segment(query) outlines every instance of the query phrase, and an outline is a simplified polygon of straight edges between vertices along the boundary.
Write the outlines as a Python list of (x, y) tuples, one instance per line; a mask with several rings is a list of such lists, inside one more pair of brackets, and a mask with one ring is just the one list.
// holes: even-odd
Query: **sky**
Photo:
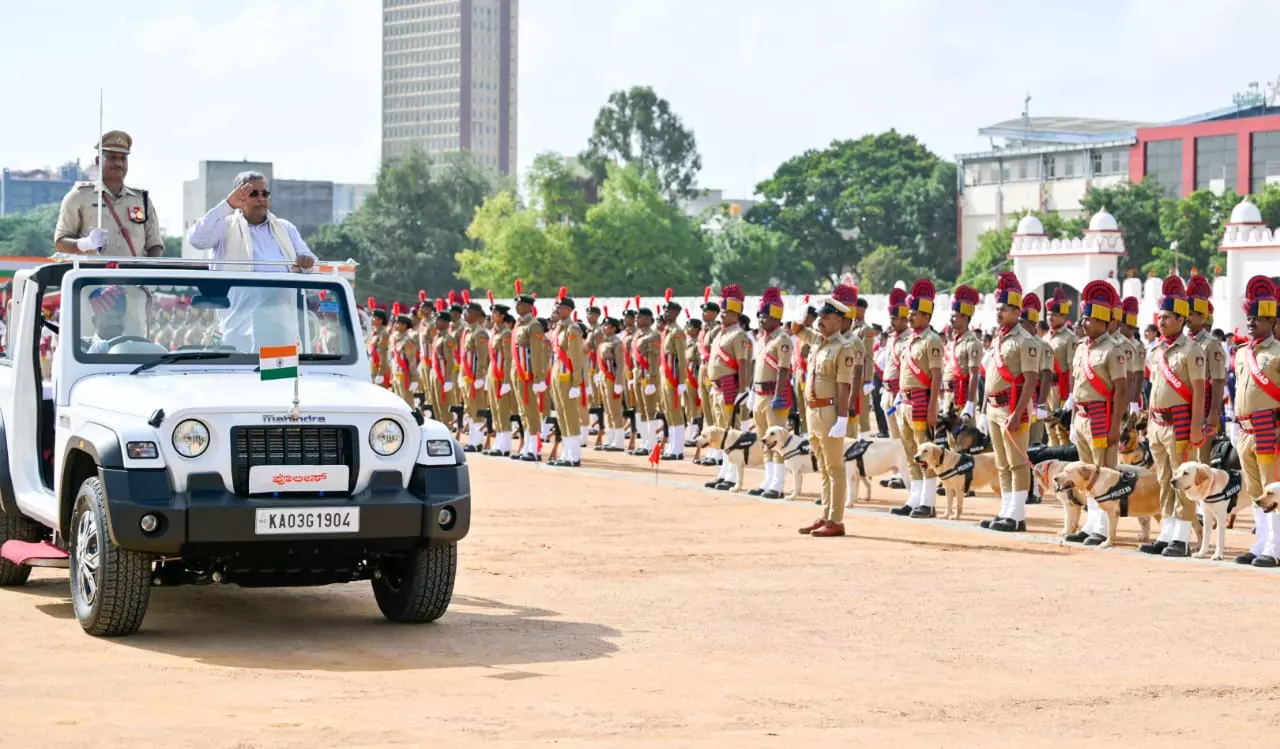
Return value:
[[(695, 134), (704, 165), (699, 184), (745, 198), (787, 158), (832, 142), (893, 128), (915, 135), (943, 158), (989, 147), (978, 128), (1019, 116), (1029, 93), (1031, 114), (1161, 122), (1223, 107), (1251, 81), (1276, 82), (1280, 68), (1269, 40), (1280, 24), (1280, 3), (1249, 0), (698, 0), (520, 0), (518, 163), (523, 170), (543, 150), (576, 155), (585, 146), (596, 113), (613, 90), (651, 84)], [(76, 0), (33, 2), (0, 0), (0, 166), (22, 169), (91, 162), (98, 136), (98, 92), (104, 88), (105, 129), (124, 129), (135, 138), (128, 183), (150, 190), (164, 229), (173, 234), (182, 230), (182, 181), (195, 178), (201, 159), (273, 161), (276, 177), (370, 183), (380, 156), (381, 0), (135, 0), (123, 6)]]

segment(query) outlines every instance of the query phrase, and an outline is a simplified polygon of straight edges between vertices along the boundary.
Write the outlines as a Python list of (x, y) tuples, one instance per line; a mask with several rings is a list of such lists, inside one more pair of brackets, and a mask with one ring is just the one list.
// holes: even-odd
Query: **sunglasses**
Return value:
[(252, 198), (259, 198), (257, 197), (269, 198), (271, 194), (271, 190), (256, 190), (256, 189), (248, 193), (248, 196)]

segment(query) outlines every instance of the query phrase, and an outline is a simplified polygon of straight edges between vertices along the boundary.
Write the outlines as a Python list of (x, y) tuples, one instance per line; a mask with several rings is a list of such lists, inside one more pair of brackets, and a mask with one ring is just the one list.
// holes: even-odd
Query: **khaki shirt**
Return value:
[(1248, 361), (1248, 350), (1252, 349), (1253, 357), (1260, 372), (1276, 386), (1280, 386), (1280, 343), (1273, 336), (1254, 345), (1241, 345), (1236, 351), (1234, 366), (1236, 376), (1234, 404), (1239, 418), (1246, 418), (1255, 412), (1280, 408), (1280, 401), (1268, 394), (1255, 380), (1251, 373)]
[(1186, 335), (1181, 335), (1168, 347), (1162, 341), (1153, 348), (1150, 357), (1149, 366), (1151, 373), (1150, 403), (1152, 408), (1164, 410), (1187, 402), (1169, 383), (1159, 362), (1159, 358), (1163, 352), (1170, 369), (1188, 388), (1195, 382), (1204, 382), (1206, 364), (1204, 350)]
[(657, 384), (657, 378), (661, 377), (659, 356), (660, 342), (659, 334), (652, 327), (646, 330), (637, 331), (631, 342), (633, 359), (635, 367), (634, 374), (636, 380), (640, 385)]
[[(586, 375), (586, 360), (583, 336), (577, 324), (569, 319), (560, 322), (553, 332), (556, 346), (552, 347), (553, 365), (558, 381), (568, 383), (570, 387), (580, 387), (584, 384)], [(560, 352), (558, 356), (555, 352), (556, 347)], [(567, 368), (564, 361), (567, 357), (568, 363)]]
[(499, 368), (503, 377), (509, 384), (512, 380), (511, 376), (513, 369), (510, 358), (511, 352), (511, 331), (504, 326), (500, 326), (493, 334), (490, 343), (492, 347), (492, 362), (495, 367), (489, 367), (489, 362), (486, 358), (486, 376), (489, 382), (488, 387), (494, 396), (499, 396), (500, 390), (494, 390), (495, 385), (499, 387), (502, 383), (498, 382)]
[[(843, 383), (852, 387), (852, 372), (854, 363), (847, 355), (845, 351), (846, 342), (840, 333), (815, 343), (812, 350), (808, 376), (806, 382), (806, 399), (837, 399), (839, 394), (839, 385)], [(835, 422), (836, 413), (834, 404), (818, 408), (809, 408), (808, 417), (810, 428), (820, 435)]]
[(758, 384), (776, 382), (779, 369), (790, 369), (792, 353), (792, 340), (789, 334), (780, 327), (764, 337), (760, 342), (760, 349), (757, 353), (754, 370), (753, 381)]
[(1041, 368), (1040, 361), (1043, 342), (1033, 337), (1018, 323), (1007, 333), (1002, 333), (993, 338), (992, 349), (986, 368), (985, 391), (987, 395), (994, 395), (1010, 389), (1013, 385), (1002, 376), (995, 355), (997, 346), (1004, 366), (1015, 379), (1021, 374), (1033, 374), (1038, 376)]
[[(1072, 396), (1076, 404), (1111, 400), (1115, 391), (1115, 383), (1126, 378), (1128, 369), (1128, 363), (1126, 354), (1121, 346), (1109, 336), (1104, 334), (1094, 342), (1087, 338), (1076, 347), (1071, 369), (1075, 374), (1072, 391)], [(1110, 395), (1106, 396), (1099, 392), (1086, 375), (1086, 361), (1092, 369), (1095, 378), (1103, 384)]]
[(918, 389), (926, 389), (930, 387), (917, 377), (911, 366), (911, 361), (928, 377), (931, 370), (941, 370), (943, 363), (943, 343), (939, 335), (930, 328), (926, 328), (918, 333), (907, 334), (905, 343), (902, 348), (899, 361), (900, 386), (901, 390)]
[[(489, 333), (485, 328), (477, 324), (468, 326), (464, 329), (460, 343), (462, 350), (462, 357), (468, 360), (472, 369), (473, 381), (482, 381), (486, 379), (489, 366)], [(466, 370), (464, 365), (464, 376)]]
[(945, 382), (952, 382), (962, 377), (967, 379), (974, 370), (980, 369), (982, 365), (982, 343), (974, 332), (970, 330), (966, 330), (965, 334), (958, 339), (953, 336), (946, 344), (943, 376)]
[[(122, 188), (121, 197), (107, 200), (102, 208), (102, 227), (108, 235), (102, 254), (108, 256), (128, 257), (132, 256), (145, 257), (147, 247), (163, 247), (159, 222), (154, 205), (145, 192), (126, 186)], [(98, 227), (97, 216), (98, 202), (94, 182), (79, 182), (62, 199), (53, 242), (63, 239), (78, 239), (87, 236), (92, 229)], [(120, 223), (112, 215), (112, 206)], [(104, 189), (103, 194), (110, 197), (110, 192)]]
[[(686, 333), (686, 345), (685, 349), (686, 365), (687, 370), (695, 375), (700, 371), (703, 363), (701, 357), (701, 353), (698, 336), (688, 336)], [(696, 377), (693, 382), (696, 386)]]
[[(1048, 369), (1055, 372), (1061, 371), (1062, 375), (1070, 379), (1072, 375), (1072, 365), (1075, 360), (1075, 354), (1077, 346), (1077, 338), (1064, 327), (1051, 331), (1047, 340), (1052, 354), (1052, 360)], [(1055, 362), (1058, 367), (1053, 367)]]
[(384, 325), (374, 330), (367, 343), (372, 377), (377, 381), (377, 377), (383, 377), (390, 372), (390, 363), (388, 359), (388, 348), (389, 330), (388, 326)]
[(1204, 329), (1193, 340), (1203, 348), (1206, 358), (1206, 382), (1225, 381), (1227, 377), (1227, 363), (1225, 351), (1221, 343), (1208, 329)]
[[(407, 378), (412, 378), (413, 365), (417, 356), (413, 331), (409, 330), (402, 334), (394, 331), (387, 338), (387, 349), (390, 360), (389, 364), (393, 372), (397, 377), (403, 375)], [(405, 364), (402, 368), (400, 360), (402, 356)]]
[[(528, 368), (526, 374), (531, 375), (530, 385), (545, 381), (549, 372), (550, 356), (549, 346), (538, 322), (532, 315), (526, 315), (517, 321), (512, 333), (513, 340), (516, 347), (527, 350), (528, 358), (526, 364)], [(514, 384), (520, 384), (521, 380), (514, 361), (510, 369)]]
[(898, 380), (900, 376), (900, 362), (902, 349), (906, 343), (906, 339), (910, 335), (909, 331), (898, 333), (890, 331), (886, 344), (889, 348), (888, 354), (882, 377), (884, 381)]
[[(599, 368), (598, 381), (601, 387), (607, 390), (610, 396), (616, 395), (612, 389), (615, 384), (624, 384), (625, 376), (625, 361), (624, 346), (620, 338), (615, 336), (602, 336), (598, 349)], [(606, 375), (606, 370), (613, 375), (613, 381)]]
[(745, 332), (738, 324), (722, 329), (712, 344), (707, 369), (709, 378), (715, 380), (738, 372), (725, 362), (726, 357), (741, 362), (751, 362), (752, 347), (750, 340)]
[(677, 326), (673, 326), (662, 336), (661, 349), (663, 360), (671, 363), (671, 375), (675, 380), (674, 386), (668, 379), (665, 368), (660, 369), (662, 380), (667, 387), (674, 390), (679, 384), (685, 384), (685, 371), (688, 364), (686, 334)]
[(456, 358), (457, 348), (457, 340), (454, 335), (447, 331), (438, 333), (433, 343), (432, 354), (435, 364), (430, 371), (434, 373), (443, 373), (442, 378), (438, 385), (456, 380), (458, 367)]
[(1144, 375), (1145, 359), (1143, 348), (1134, 339), (1116, 332), (1113, 336), (1121, 346), (1126, 358), (1127, 370), (1128, 375)]

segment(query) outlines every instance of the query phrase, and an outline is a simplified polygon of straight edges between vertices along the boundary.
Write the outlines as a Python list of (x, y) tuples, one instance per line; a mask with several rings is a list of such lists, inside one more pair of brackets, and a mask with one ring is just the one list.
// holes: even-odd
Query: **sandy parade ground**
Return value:
[(1056, 504), (1029, 507), (1031, 533), (1008, 536), (975, 527), (999, 507), (992, 497), (969, 498), (963, 521), (914, 520), (886, 514), (904, 495), (876, 486), (874, 501), (848, 513), (846, 538), (811, 539), (795, 531), (816, 516), (817, 477), (807, 477), (805, 501), (766, 501), (702, 489), (716, 469), (663, 462), (657, 479), (643, 459), (586, 451), (586, 466), (575, 471), (472, 456), (474, 513), (449, 614), (433, 625), (407, 626), (384, 623), (366, 583), (310, 589), (246, 590), (231, 586), (156, 589), (141, 633), (119, 640), (85, 636), (72, 616), (64, 570), (37, 570), (27, 587), (0, 590), (0, 669), (7, 687), (7, 746), (306, 747), (500, 746), (681, 747), (1133, 747), (1271, 747), (1280, 742), (1280, 571), (1236, 566), (1229, 559), (1251, 543), (1249, 511), (1228, 533), (1228, 562), (1156, 558), (1136, 554), (1137, 521), (1121, 520), (1120, 548), (1104, 551), (1057, 544), (1060, 511)]

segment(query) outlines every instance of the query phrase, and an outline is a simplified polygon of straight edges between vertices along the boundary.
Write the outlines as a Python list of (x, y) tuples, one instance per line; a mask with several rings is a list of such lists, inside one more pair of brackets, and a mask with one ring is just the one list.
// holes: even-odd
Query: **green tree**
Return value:
[(59, 209), (57, 203), (36, 208), (23, 214), (6, 216), (0, 219), (0, 255), (9, 256), (47, 256), (53, 253), (53, 240)]
[(1127, 182), (1107, 187), (1092, 187), (1081, 200), (1082, 209), (1089, 215), (1105, 209), (1115, 217), (1126, 245), (1126, 254), (1119, 258), (1119, 276), (1123, 277), (1129, 269), (1140, 270), (1151, 261), (1154, 249), (1165, 245), (1166, 241), (1162, 232), (1160, 220), (1162, 205), (1175, 201), (1164, 196), (1163, 190), (1153, 176), (1138, 184)]
[(1280, 185), (1274, 184), (1265, 185), (1264, 190), (1260, 193), (1250, 196), (1250, 198), (1258, 208), (1264, 223), (1269, 227), (1273, 228), (1280, 227)]
[(812, 266), (797, 252), (793, 242), (787, 236), (741, 219), (720, 216), (711, 220), (719, 224), (719, 230), (710, 235), (708, 245), (712, 283), (719, 287), (736, 282), (749, 289), (760, 289), (776, 284), (790, 291), (809, 286), (799, 279), (812, 277)]
[(1179, 200), (1170, 199), (1162, 203), (1159, 218), (1162, 234), (1165, 241), (1163, 246), (1153, 251), (1151, 260), (1142, 267), (1144, 273), (1154, 272), (1158, 275), (1170, 274), (1176, 270), (1185, 277), (1193, 267), (1206, 274), (1215, 264), (1225, 264), (1225, 259), (1218, 250), (1232, 209), (1243, 198), (1230, 189), (1220, 196), (1206, 190), (1198, 190)]
[(697, 196), (696, 180), (702, 166), (693, 132), (685, 127), (666, 100), (658, 96), (651, 87), (639, 86), (623, 91), (615, 91), (598, 113), (588, 145), (580, 157), (600, 185), (608, 176), (608, 164), (639, 164), (657, 174), (660, 193), (669, 201)]
[(595, 192), (590, 180), (590, 173), (562, 155), (554, 152), (545, 152), (536, 156), (525, 180), (530, 207), (539, 213), (547, 223), (566, 223), (581, 224), (585, 219), (589, 203), (589, 194)]
[(933, 277), (932, 273), (912, 264), (908, 255), (895, 246), (881, 246), (862, 259), (858, 265), (859, 289), (860, 293), (887, 294), (895, 285), (897, 281), (903, 281), (909, 285), (918, 278)]
[(552, 296), (561, 284), (573, 288), (579, 285), (578, 262), (575, 249), (580, 240), (581, 230), (561, 225), (544, 226), (539, 214), (533, 210), (519, 208), (514, 194), (508, 190), (486, 200), (477, 212), (468, 230), (468, 236), (480, 244), (479, 248), (465, 250), (458, 255), (461, 276), (477, 289), (493, 289), (497, 294), (510, 290), (515, 279), (520, 279), (528, 291), (544, 296)]
[(810, 150), (781, 164), (772, 176), (756, 187), (764, 199), (749, 212), (748, 219), (789, 236), (830, 286), (835, 284), (843, 274), (856, 268), (863, 257), (882, 246), (899, 247), (913, 265), (935, 269), (940, 279), (948, 282), (956, 274), (955, 166), (944, 163), (914, 137), (892, 130), (854, 140), (835, 141), (825, 150)]

